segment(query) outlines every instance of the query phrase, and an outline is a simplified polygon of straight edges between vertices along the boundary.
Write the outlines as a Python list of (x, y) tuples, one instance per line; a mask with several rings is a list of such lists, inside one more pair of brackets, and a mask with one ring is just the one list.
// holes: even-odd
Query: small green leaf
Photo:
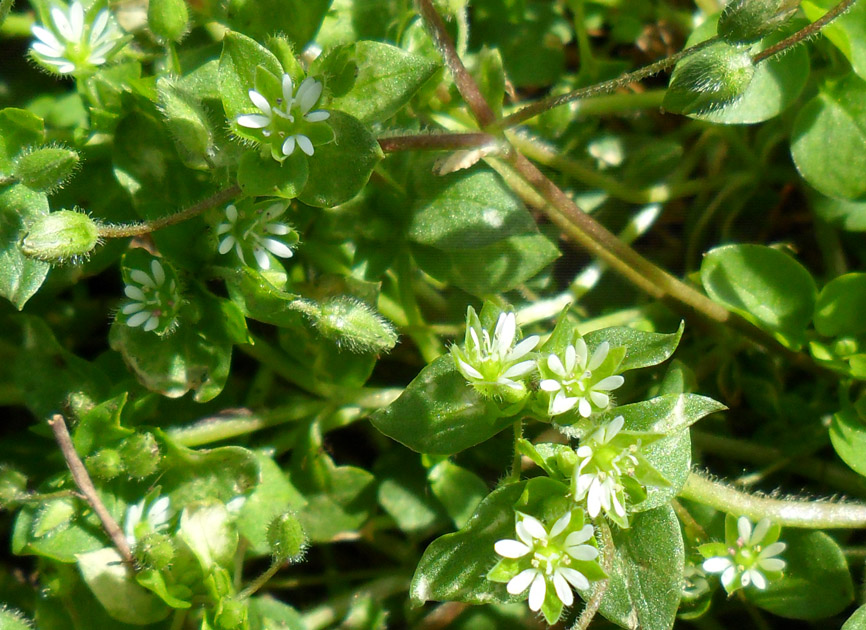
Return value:
[[(249, 91), (263, 86), (257, 86), (256, 81), (258, 74), (257, 68), (262, 68), (278, 78), (282, 76), (283, 70), (277, 58), (268, 50), (249, 37), (238, 32), (230, 32), (224, 37), (219, 69), (219, 89), (226, 115), (231, 122), (240, 114), (248, 110), (251, 106)], [(287, 9), (281, 8), (281, 13)]]
[(838, 614), (854, 600), (854, 586), (844, 553), (837, 543), (824, 532), (788, 529), (783, 532), (782, 539), (788, 546), (780, 556), (786, 561), (783, 578), (770, 582), (764, 591), (746, 589), (747, 598), (759, 607), (785, 618), (812, 620), (823, 619)]
[(853, 408), (834, 413), (830, 427), (830, 440), (839, 457), (855, 471), (861, 475), (866, 476), (866, 426)]
[(22, 150), (29, 146), (38, 145), (44, 141), (44, 127), (42, 119), (27, 110), (14, 108), (5, 108), (0, 111), (0, 174), (5, 175), (11, 174), (13, 166), (13, 158)]
[(16, 185), (0, 189), (0, 295), (7, 299), (20, 311), (31, 297), (40, 289), (51, 266), (46, 262), (26, 256), (21, 249), (19, 244), (26, 231), (27, 225), (40, 218), (48, 215), (48, 202), (45, 194), (35, 192), (22, 185)]
[(424, 369), (406, 388), (399, 398), (386, 408), (378, 411), (371, 418), (371, 422), (379, 431), (412, 449), (421, 453), (448, 455), (458, 452), (488, 439), (515, 421), (516, 417), (503, 415), (495, 403), (481, 397), (457, 370), (452, 356), (446, 355), (438, 358)]
[[(634, 515), (629, 529), (614, 530), (613, 540), (616, 551), (608, 587), (599, 610), (604, 617), (625, 628), (640, 628), (644, 630), (669, 630), (673, 627), (682, 592), (682, 579), (684, 563), (684, 546), (679, 523), (671, 507), (668, 505)], [(585, 599), (589, 599), (590, 593), (582, 593)]]
[(301, 615), (292, 607), (270, 596), (250, 598), (249, 616), (250, 628), (254, 630), (264, 630), (270, 628), (278, 628), (282, 630), (307, 630), (308, 626)]
[(366, 184), (376, 165), (384, 156), (376, 139), (364, 125), (354, 117), (339, 111), (333, 111), (327, 121), (335, 134), (334, 142), (316, 147), (314, 155), (309, 158), (309, 177), (306, 185), (298, 198), (306, 204), (316, 207), (333, 207), (348, 201), (357, 195)]
[(375, 477), (367, 471), (353, 466), (334, 466), (331, 461), (326, 488), (314, 493), (303, 492), (307, 504), (298, 516), (304, 530), (309, 535), (311, 542), (331, 542), (339, 538), (340, 534), (355, 533), (369, 517), (375, 505)]
[(465, 526), (477, 508), (479, 504), (488, 493), (487, 484), (476, 474), (447, 460), (443, 460), (428, 470), (428, 478), (430, 488), (434, 495), (444, 507), (446, 512), (458, 528)]
[(801, 108), (795, 121), (791, 137), (791, 154), (798, 170), (804, 179), (822, 194), (832, 197), (847, 199), (856, 199), (866, 194), (866, 178), (861, 176), (866, 170), (866, 153), (861, 148), (866, 145), (866, 81), (854, 75), (850, 75), (840, 81), (827, 81), (819, 90), (818, 94)]
[(815, 309), (814, 324), (819, 334), (829, 337), (844, 335), (856, 335), (866, 332), (866, 320), (863, 316), (866, 311), (866, 273), (850, 273), (835, 278), (823, 288), (818, 297)]
[(422, 532), (443, 521), (442, 508), (430, 494), (427, 487), (426, 472), (419, 463), (419, 456), (405, 449), (394, 449), (387, 453), (377, 462), (375, 471), (379, 480), (377, 495), (379, 504), (395, 521), (400, 529), (405, 532)]
[(159, 106), (182, 160), (189, 167), (204, 170), (210, 167), (209, 162), (215, 153), (213, 130), (206, 111), (202, 105), (201, 100), (181, 86), (181, 83), (166, 77), (160, 77), (157, 81), (157, 89), (159, 97)]
[(583, 335), (590, 353), (603, 342), (607, 341), (612, 348), (624, 346), (626, 350), (625, 357), (617, 369), (618, 374), (626, 371), (660, 364), (669, 358), (676, 349), (682, 336), (685, 322), (681, 322), (678, 332), (668, 334), (647, 332), (625, 327), (613, 327), (596, 330)]
[(282, 162), (275, 161), (270, 155), (263, 156), (257, 151), (247, 151), (241, 158), (238, 169), (238, 183), (245, 195), (250, 196), (273, 196), (289, 199), (297, 197), (308, 181), (309, 173), (309, 159), (300, 151), (295, 151)]
[(718, 247), (705, 255), (701, 268), (701, 280), (710, 297), (771, 333), (787, 346), (797, 350), (804, 343), (806, 328), (811, 320), (817, 295), (815, 282), (810, 273), (797, 261), (779, 250), (761, 245), (743, 244)]
[(420, 605), (427, 601), (457, 601), (476, 604), (509, 601), (504, 585), (487, 580), (486, 575), (497, 559), (494, 549), (495, 542), (501, 539), (512, 537), (514, 533), (514, 506), (523, 491), (525, 483), (518, 483), (501, 487), (490, 494), (481, 502), (473, 516), (461, 530), (437, 538), (428, 546), (418, 564), (410, 588), (411, 600)]
[[(845, 13), (821, 29), (821, 34), (833, 43), (849, 60), (853, 69), (861, 78), (866, 79), (866, 5), (862, 2), (855, 2)], [(815, 21), (829, 10), (836, 6), (835, 0), (804, 0), (801, 4), (804, 13), (810, 20)]]
[(125, 623), (144, 625), (155, 623), (167, 617), (171, 609), (155, 595), (136, 583), (132, 572), (126, 567), (117, 551), (110, 546), (98, 550), (78, 555), (77, 560), (81, 574), (94, 595), (105, 608), (106, 612), (113, 618)]
[(373, 41), (360, 41), (335, 48), (311, 67), (311, 73), (336, 78), (328, 83), (332, 97), (329, 107), (348, 113), (364, 123), (379, 122), (389, 118), (406, 105), (415, 93), (436, 71), (439, 66), (425, 58), (405, 51), (395, 46)]
[(324, 19), (332, 0), (229, 0), (227, 7), (228, 20), (231, 27), (261, 41), (275, 32), (284, 33), (294, 45), (297, 51), (302, 51), (313, 37)]

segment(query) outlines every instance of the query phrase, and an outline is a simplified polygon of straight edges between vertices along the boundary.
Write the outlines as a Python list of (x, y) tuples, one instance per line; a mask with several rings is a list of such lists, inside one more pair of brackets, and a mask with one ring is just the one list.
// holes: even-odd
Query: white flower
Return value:
[(32, 53), (39, 62), (55, 68), (61, 75), (105, 64), (110, 53), (118, 46), (123, 34), (113, 21), (108, 10), (101, 10), (91, 22), (87, 23), (84, 8), (80, 0), (74, 0), (66, 12), (59, 6), (52, 7), (50, 11), (51, 23), (46, 26), (34, 25), (31, 30), (36, 39), (31, 45)]
[(594, 530), (592, 525), (586, 524), (580, 530), (569, 533), (562, 545), (558, 545), (552, 540), (565, 531), (571, 520), (572, 513), (568, 512), (554, 523), (549, 533), (539, 519), (524, 514), (515, 527), (519, 540), (505, 539), (497, 541), (494, 546), (496, 553), (505, 558), (518, 559), (531, 554), (531, 567), (520, 572), (508, 581), (506, 589), (509, 594), (518, 595), (529, 589), (528, 603), (531, 610), (536, 612), (540, 610), (546, 597), (548, 582), (552, 585), (559, 600), (566, 606), (570, 606), (574, 600), (572, 588), (587, 589), (590, 584), (586, 576), (568, 565), (572, 559), (580, 561), (594, 561), (598, 555), (598, 548), (584, 543), (592, 538)]
[[(708, 549), (724, 549), (726, 553), (709, 557), (702, 563), (702, 568), (709, 573), (720, 573), (723, 586), (729, 592), (752, 585), (762, 590), (767, 587), (768, 582), (764, 572), (776, 573), (782, 571), (786, 565), (785, 561), (776, 556), (787, 548), (785, 543), (774, 540), (779, 534), (767, 537), (771, 526), (769, 519), (761, 519), (754, 528), (748, 518), (741, 516), (737, 521), (737, 540), (727, 542), (727, 547), (719, 543), (713, 543), (701, 547)], [(773, 541), (763, 546), (768, 540)]]
[(600, 343), (590, 358), (585, 340), (579, 338), (576, 343), (566, 347), (563, 359), (553, 352), (546, 358), (546, 367), (554, 377), (541, 380), (540, 388), (550, 394), (549, 415), (557, 415), (566, 412), (577, 406), (579, 414), (585, 418), (591, 415), (593, 408), (604, 409), (610, 405), (610, 391), (618, 388), (625, 382), (621, 375), (612, 375), (593, 382), (592, 373), (604, 363), (607, 358), (610, 348), (609, 342)]
[(292, 234), (296, 243), (297, 239), (290, 225), (275, 220), (285, 212), (287, 206), (282, 203), (275, 203), (266, 208), (259, 216), (243, 217), (234, 204), (228, 205), (225, 210), (226, 219), (217, 226), (216, 231), (220, 239), (217, 251), (224, 256), (233, 249), (242, 263), (246, 264), (244, 252), (245, 247), (251, 248), (258, 266), (263, 270), (269, 270), (271, 262), (267, 252), (281, 258), (289, 258), (293, 256), (293, 252), (289, 245), (275, 237)]
[(477, 316), (470, 306), (465, 343), (463, 350), (452, 346), (452, 353), (458, 370), (472, 385), (491, 386), (502, 386), (515, 390), (523, 390), (525, 385), (515, 380), (530, 374), (535, 368), (535, 360), (521, 360), (534, 349), (539, 340), (538, 336), (530, 336), (515, 345), (516, 335), (516, 318), (513, 312), (500, 314), (491, 337), (489, 331), (482, 328)]
[(325, 122), (330, 116), (329, 112), (322, 110), (311, 110), (319, 100), (323, 90), (322, 83), (310, 77), (305, 78), (295, 93), (292, 78), (287, 74), (283, 74), (281, 80), (282, 98), (273, 106), (264, 95), (254, 89), (249, 89), (249, 97), (260, 113), (246, 114), (239, 115), (236, 119), (238, 125), (251, 129), (260, 129), (265, 138), (275, 137), (281, 144), (279, 149), (283, 157), (291, 156), (296, 146), (308, 156), (314, 155), (314, 146), (309, 136), (298, 131), (299, 125), (296, 125), (296, 114), (307, 123)]
[[(624, 500), (624, 488), (618, 479), (622, 473), (620, 463), (624, 461), (628, 464), (627, 473), (638, 465), (638, 460), (631, 449), (624, 449), (615, 454), (616, 449), (605, 449), (624, 427), (624, 416), (619, 416), (597, 429), (576, 452), (579, 459), (576, 471), (576, 481), (575, 500), (587, 499), (587, 513), (594, 519), (603, 508), (606, 513), (612, 512), (623, 519), (626, 515)], [(595, 457), (603, 450), (608, 451), (607, 456), (602, 458)], [(611, 458), (610, 451), (615, 453)], [(587, 468), (591, 468), (588, 472), (584, 472)]]
[(157, 498), (144, 512), (147, 498), (136, 504), (130, 505), (127, 510), (124, 521), (124, 534), (129, 544), (133, 546), (137, 539), (141, 538), (149, 533), (162, 531), (166, 529), (171, 518), (170, 501), (168, 496)]
[(153, 331), (159, 328), (166, 328), (173, 324), (175, 315), (181, 299), (179, 294), (176, 280), (172, 277), (169, 281), (164, 268), (158, 260), (154, 259), (151, 263), (151, 275), (140, 269), (131, 269), (130, 274), (131, 283), (125, 286), (124, 293), (131, 301), (121, 308), (122, 315), (127, 316), (126, 324), (131, 327), (142, 327), (144, 331)]

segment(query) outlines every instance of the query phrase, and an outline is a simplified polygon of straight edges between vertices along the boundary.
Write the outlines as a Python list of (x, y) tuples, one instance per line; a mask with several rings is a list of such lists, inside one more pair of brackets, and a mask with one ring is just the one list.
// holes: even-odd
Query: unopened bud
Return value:
[(120, 455), (126, 470), (131, 477), (144, 478), (156, 472), (159, 466), (161, 455), (155, 437), (150, 433), (140, 433), (124, 439), (119, 448)]
[(99, 451), (88, 457), (85, 461), (86, 468), (91, 475), (101, 480), (108, 481), (115, 478), (124, 471), (124, 464), (119, 452), (117, 450), (107, 448)]
[(268, 527), (267, 538), (273, 557), (278, 560), (295, 562), (300, 559), (305, 549), (307, 542), (306, 536), (299, 522), (295, 516), (289, 513), (284, 513), (273, 520)]
[(61, 146), (47, 146), (24, 152), (15, 159), (13, 174), (18, 181), (32, 190), (43, 192), (50, 192), (62, 186), (78, 167), (80, 159), (76, 151)]
[(684, 114), (700, 114), (710, 112), (734, 101), (741, 97), (750, 84), (755, 72), (755, 67), (748, 49), (736, 47), (723, 42), (718, 42), (685, 58), (676, 65), (662, 105), (667, 111)]
[(169, 566), (174, 558), (176, 552), (174, 544), (169, 536), (158, 532), (151, 532), (136, 543), (133, 552), (136, 562), (143, 567), (159, 571)]
[(246, 624), (248, 612), (248, 605), (247, 601), (241, 601), (230, 598), (223, 598), (219, 604), (219, 609), (215, 617), (217, 627), (221, 630), (234, 630), (242, 627)]
[(189, 10), (184, 0), (150, 0), (147, 13), (148, 25), (154, 34), (166, 40), (176, 42), (182, 40), (189, 30)]
[(755, 42), (778, 29), (789, 19), (793, 16), (800, 4), (800, 0), (731, 0), (725, 7), (719, 19), (717, 32), (720, 37), (733, 44), (746, 44)]
[(62, 210), (41, 216), (31, 223), (21, 243), (21, 249), (25, 255), (49, 262), (60, 262), (77, 257), (88, 255), (100, 242), (97, 223), (83, 212), (71, 210)]
[(33, 630), (35, 626), (23, 613), (15, 609), (8, 608), (3, 604), (0, 608), (0, 629), (5, 630)]
[(319, 315), (314, 321), (319, 332), (327, 338), (335, 340), (339, 346), (344, 346), (354, 353), (375, 353), (386, 352), (392, 349), (396, 343), (398, 336), (393, 326), (383, 317), (365, 303), (357, 299), (345, 296), (332, 299), (321, 305)]

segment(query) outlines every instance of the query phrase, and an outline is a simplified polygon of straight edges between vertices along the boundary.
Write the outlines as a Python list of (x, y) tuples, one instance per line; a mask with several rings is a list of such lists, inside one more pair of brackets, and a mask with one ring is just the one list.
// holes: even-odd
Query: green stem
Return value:
[(522, 473), (522, 455), (519, 450), (518, 445), (523, 436), (523, 420), (522, 418), (513, 423), (514, 440), (513, 443), (513, 459), (509, 476), (506, 483), (515, 483), (519, 481)]
[(609, 93), (655, 74), (675, 65), (680, 60), (718, 41), (715, 37), (685, 49), (673, 55), (611, 80), (583, 88), (578, 89), (562, 95), (549, 97), (525, 107), (517, 112), (499, 120), (492, 124), (484, 126), (485, 130), (492, 132), (499, 131), (518, 125), (544, 112), (574, 101)]
[(18, 12), (16, 13), (8, 13), (0, 26), (0, 38), (27, 38), (31, 37), (31, 29), (34, 23), (33, 16), (25, 13)]
[(160, 229), (183, 222), (196, 216), (209, 209), (230, 201), (241, 194), (240, 186), (233, 185), (185, 209), (155, 220), (124, 224), (112, 224), (100, 225), (98, 229), (99, 236), (103, 238), (121, 238), (145, 235)]
[(427, 327), (417, 302), (413, 285), (413, 268), (408, 250), (397, 257), (397, 285), (402, 307), (408, 321), (407, 333), (413, 340), (426, 363), (430, 363), (443, 354), (445, 350), (440, 340)]
[(772, 498), (747, 494), (693, 472), (689, 476), (679, 496), (736, 516), (745, 516), (754, 522), (766, 518), (784, 527), (816, 529), (842, 528), (855, 529), (866, 528), (866, 505), (861, 504)]
[(239, 601), (248, 598), (262, 588), (283, 566), (287, 564), (284, 558), (273, 562), (269, 568), (256, 578), (243, 590), (236, 596)]
[(818, 33), (826, 26), (846, 12), (857, 0), (844, 0), (814, 22), (774, 45), (758, 53), (752, 57), (752, 63), (758, 64), (806, 40), (810, 37)]

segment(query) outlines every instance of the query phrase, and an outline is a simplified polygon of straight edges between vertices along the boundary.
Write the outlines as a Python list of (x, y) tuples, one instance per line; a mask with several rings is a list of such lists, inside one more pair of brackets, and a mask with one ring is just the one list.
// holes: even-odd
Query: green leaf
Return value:
[(854, 201), (830, 198), (810, 190), (810, 199), (814, 211), (817, 216), (832, 224), (840, 226), (843, 230), (851, 232), (866, 232), (866, 201)]
[(125, 392), (117, 396), (99, 404), (83, 413), (80, 417), (73, 435), (73, 442), (79, 455), (84, 456), (106, 446), (115, 446), (120, 440), (134, 434), (134, 430), (121, 426), (121, 415), (126, 404), (128, 394)]
[[(58, 499), (41, 506), (27, 505), (19, 511), (15, 523), (12, 539), (12, 551), (19, 555), (38, 555), (64, 563), (76, 563), (76, 554), (86, 553), (105, 547), (108, 541), (97, 517), (92, 513), (86, 516), (73, 515), (70, 519), (60, 522), (48, 520), (57, 515), (55, 503), (68, 513), (67, 508), (62, 505), (63, 499)], [(115, 517), (121, 517), (119, 510)]]
[(392, 116), (408, 103), (417, 90), (437, 71), (438, 65), (423, 57), (405, 51), (395, 46), (373, 41), (360, 41), (337, 47), (311, 67), (311, 74), (327, 76), (331, 99), (328, 108), (344, 111), (366, 124), (382, 121)]
[[(27, 229), (28, 225), (39, 217), (47, 216), (49, 212), (47, 196), (29, 189), (22, 185), (15, 185), (0, 189), (0, 295), (7, 299), (20, 311), (31, 297), (38, 291), (45, 279), (50, 268), (49, 263), (23, 255), (19, 244)], [(0, 147), (0, 159), (2, 159), (2, 147)]]
[(294, 608), (268, 595), (251, 598), (249, 602), (249, 618), (250, 630), (268, 630), (272, 628), (278, 628), (282, 630), (307, 630), (308, 627), (303, 618)]
[(0, 174), (5, 175), (11, 174), (13, 163), (13, 158), (24, 148), (33, 145), (44, 143), (44, 127), (42, 119), (30, 112), (22, 109), (12, 108), (5, 108), (0, 111)]
[(366, 184), (376, 165), (384, 156), (376, 139), (364, 125), (354, 117), (335, 110), (327, 121), (335, 135), (334, 142), (316, 147), (315, 154), (309, 158), (309, 176), (306, 186), (298, 197), (302, 202), (315, 207), (333, 207), (348, 201), (357, 195)]
[(444, 507), (446, 512), (458, 528), (464, 527), (476, 510), (479, 504), (488, 493), (487, 484), (476, 474), (447, 460), (443, 460), (428, 470), (428, 478), (430, 488), (434, 495)]
[[(629, 529), (618, 529), (613, 532), (613, 540), (616, 551), (608, 587), (600, 607), (601, 615), (626, 629), (639, 627), (643, 630), (668, 630), (673, 627), (682, 592), (682, 579), (684, 563), (684, 546), (679, 523), (670, 505), (634, 515)], [(583, 593), (584, 599), (588, 599), (591, 593)]]
[[(258, 73), (257, 68), (261, 67), (277, 78), (282, 76), (283, 70), (277, 58), (268, 50), (249, 37), (238, 32), (230, 32), (224, 37), (219, 69), (219, 90), (227, 118), (232, 122), (239, 114), (249, 111), (253, 107), (249, 95), (249, 90), (261, 88), (256, 83)], [(286, 8), (280, 8), (280, 14), (285, 14)]]
[(866, 170), (866, 152), (861, 151), (866, 142), (866, 81), (854, 75), (850, 75), (840, 81), (828, 81), (822, 85), (817, 95), (801, 108), (794, 123), (791, 139), (791, 155), (800, 174), (808, 183), (824, 195), (846, 199), (856, 199), (866, 194), (866, 179), (861, 176)]
[(787, 547), (781, 556), (787, 563), (782, 578), (770, 582), (764, 591), (747, 589), (746, 593), (750, 601), (762, 608), (782, 617), (796, 619), (815, 620), (830, 617), (839, 613), (854, 600), (854, 589), (850, 572), (843, 551), (831, 537), (822, 532), (786, 529), (782, 538)]
[(189, 167), (204, 170), (209, 169), (211, 158), (215, 155), (214, 133), (206, 112), (200, 100), (182, 87), (180, 83), (166, 77), (160, 77), (157, 81), (157, 88), (159, 96), (159, 106), (182, 160)]
[(165, 449), (165, 456), (163, 460), (163, 473), (158, 481), (162, 487), (162, 494), (169, 497), (173, 507), (178, 508), (195, 502), (218, 501), (225, 503), (257, 486), (259, 482), (259, 464), (256, 455), (247, 449), (237, 446), (229, 446), (210, 449), (194, 450), (183, 447), (177, 444), (161, 431), (157, 430), (156, 433)]
[(450, 455), (486, 440), (514, 422), (517, 418), (512, 416), (504, 417), (495, 403), (480, 396), (457, 370), (450, 354), (438, 358), (424, 369), (406, 388), (399, 398), (386, 408), (378, 411), (371, 417), (371, 421), (378, 430), (415, 451), (431, 454)]
[(217, 298), (203, 291), (196, 291), (194, 306), (188, 305), (180, 312), (180, 324), (174, 332), (160, 337), (139, 327), (130, 327), (119, 319), (114, 320), (109, 335), (111, 348), (120, 353), (129, 367), (144, 386), (165, 396), (176, 399), (193, 389), (195, 401), (205, 402), (217, 396), (222, 390), (228, 376), (233, 343), (245, 342), (246, 325), (240, 309), (230, 301)]
[(300, 510), (305, 504), (304, 498), (273, 459), (261, 453), (255, 453), (260, 473), (260, 481), (253, 492), (248, 496), (236, 518), (236, 523), (240, 534), (247, 540), (251, 552), (260, 555), (271, 553), (266, 534), (273, 519), (289, 510)]
[[(845, 13), (821, 29), (821, 34), (833, 43), (846, 57), (850, 62), (854, 71), (862, 78), (866, 80), (866, 4), (856, 1)], [(833, 0), (804, 0), (800, 5), (808, 18), (813, 22), (838, 4)]]
[(227, 7), (228, 19), (231, 27), (257, 39), (263, 40), (269, 35), (276, 32), (284, 34), (291, 40), (298, 52), (302, 51), (316, 33), (319, 28), (332, 0), (229, 0)]
[(496, 541), (514, 535), (514, 505), (521, 496), (526, 483), (518, 483), (501, 487), (487, 496), (478, 507), (474, 515), (460, 531), (437, 538), (428, 546), (419, 562), (410, 587), (410, 597), (418, 605), (430, 600), (441, 601), (456, 601), (477, 604), (509, 600), (504, 585), (488, 581), (485, 576), (497, 558), (493, 548)]
[(823, 288), (818, 297), (815, 309), (814, 324), (819, 334), (829, 337), (844, 335), (856, 335), (866, 332), (866, 320), (863, 316), (866, 311), (866, 273), (850, 273), (835, 278)]
[(866, 604), (858, 608), (847, 620), (842, 626), (841, 630), (866, 630)]
[(806, 328), (811, 320), (817, 295), (815, 282), (810, 273), (798, 262), (786, 254), (776, 249), (761, 245), (743, 244), (718, 247), (706, 254), (701, 267), (701, 280), (710, 297), (771, 333), (784, 344), (794, 349), (799, 349), (805, 341)]
[(78, 565), (85, 582), (110, 616), (122, 622), (138, 625), (148, 625), (159, 621), (167, 617), (171, 610), (168, 606), (152, 593), (136, 583), (131, 572), (126, 567), (117, 551), (111, 547), (104, 548), (77, 556)]
[(861, 475), (866, 476), (866, 426), (854, 409), (846, 409), (833, 415), (829, 433), (831, 442), (839, 457), (855, 471)]
[(355, 532), (366, 522), (375, 506), (375, 477), (367, 471), (353, 466), (334, 467), (332, 462), (327, 481), (327, 487), (320, 492), (304, 494), (307, 504), (298, 516), (304, 530), (309, 536), (311, 542), (330, 542), (339, 539), (340, 535)]
[[(752, 124), (765, 121), (778, 115), (797, 99), (806, 85), (810, 71), (809, 52), (803, 47), (796, 47), (787, 51), (786, 54), (769, 59), (757, 65), (753, 76), (748, 86), (739, 98), (717, 109), (703, 113), (693, 114), (689, 117), (721, 124)], [(696, 28), (686, 42), (688, 46), (694, 45), (715, 35), (717, 18), (711, 18)], [(751, 55), (777, 43), (787, 35), (788, 31), (784, 30), (766, 37), (749, 50)]]
[(625, 327), (613, 327), (596, 330), (583, 335), (590, 353), (603, 342), (607, 341), (612, 348), (624, 346), (626, 350), (625, 357), (617, 369), (617, 374), (630, 370), (657, 365), (668, 359), (676, 349), (684, 331), (684, 322), (681, 322), (677, 332), (668, 334), (647, 332)]
[(442, 507), (428, 494), (426, 472), (420, 464), (418, 455), (401, 448), (396, 448), (387, 453), (377, 462), (375, 470), (379, 483), (377, 491), (378, 502), (382, 507), (394, 520), (399, 528), (405, 532), (422, 532), (443, 521)]
[(257, 269), (246, 267), (229, 269), (220, 268), (216, 271), (227, 281), (227, 288), (232, 299), (241, 309), (245, 316), (260, 321), (282, 327), (296, 326), (304, 305), (297, 295), (289, 293), (275, 286), (272, 282), (279, 279), (285, 282), (285, 276), (266, 275)]
[(247, 151), (241, 158), (238, 169), (238, 183), (245, 195), (250, 196), (273, 196), (289, 199), (296, 198), (308, 181), (309, 171), (308, 158), (300, 151), (296, 151), (282, 162), (276, 161), (269, 155), (263, 157), (258, 151)]

